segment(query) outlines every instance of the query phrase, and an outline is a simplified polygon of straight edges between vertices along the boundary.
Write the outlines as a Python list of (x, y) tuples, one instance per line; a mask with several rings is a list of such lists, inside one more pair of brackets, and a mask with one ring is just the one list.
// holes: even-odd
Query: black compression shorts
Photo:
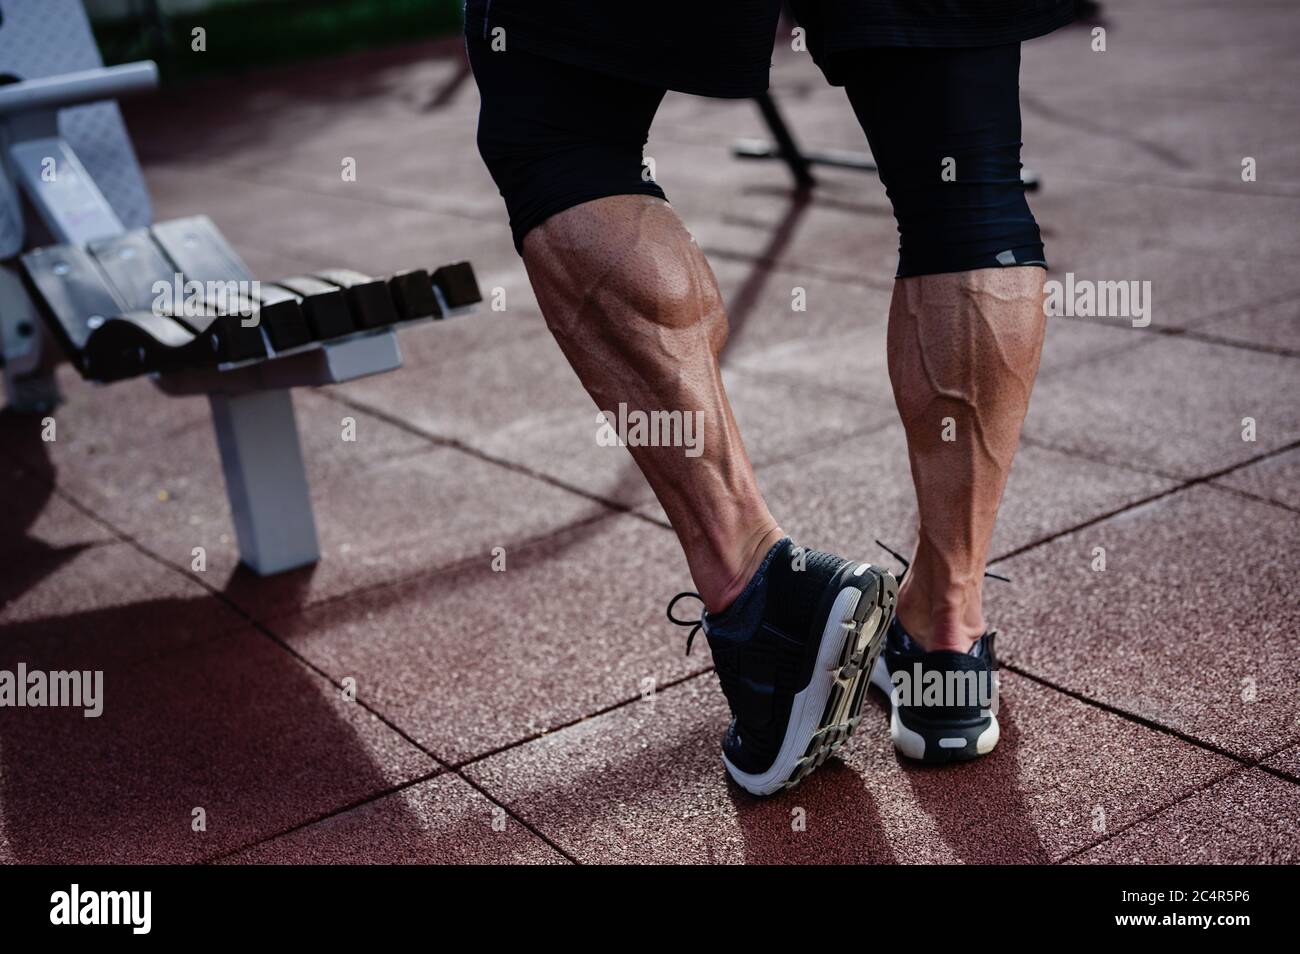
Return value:
[[(1020, 179), (1019, 43), (974, 48), (861, 50), (834, 54), (834, 66), (869, 141), (898, 224), (900, 238), (899, 277), (1044, 262), (1043, 246)], [(635, 194), (666, 197), (643, 165), (643, 148), (665, 89), (597, 73), (520, 50), (493, 51), (479, 34), (467, 32), (470, 60), (482, 99), (477, 145), (506, 203), (516, 247), (522, 252), (526, 234), (551, 216), (585, 202), (612, 195)]]

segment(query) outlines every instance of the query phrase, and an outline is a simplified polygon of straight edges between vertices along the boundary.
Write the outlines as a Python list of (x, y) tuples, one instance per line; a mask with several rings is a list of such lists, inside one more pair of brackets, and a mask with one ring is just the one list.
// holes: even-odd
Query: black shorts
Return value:
[[(782, 0), (656, 0), (651, 5), (628, 0), (466, 0), (465, 19), (467, 33), (518, 50), (650, 86), (715, 97), (750, 97), (766, 90), (774, 41), (794, 45), (793, 35), (776, 35)], [(1023, 41), (1049, 32), (1073, 19), (1075, 0), (788, 0), (803, 32), (806, 48), (836, 86), (844, 83), (833, 68), (835, 54), (848, 50), (893, 47), (934, 48), (995, 46)]]
[[(833, 63), (870, 145), (898, 223), (900, 238), (899, 277), (1044, 262), (1043, 246), (1020, 180), (1019, 43), (977, 48), (861, 50), (836, 54)], [(643, 164), (643, 148), (665, 89), (604, 75), (517, 49), (495, 50), (471, 30), (467, 37), (470, 60), (481, 95), (478, 147), (505, 201), (516, 246), (521, 252), (526, 234), (552, 215), (594, 199), (626, 193), (666, 197)]]

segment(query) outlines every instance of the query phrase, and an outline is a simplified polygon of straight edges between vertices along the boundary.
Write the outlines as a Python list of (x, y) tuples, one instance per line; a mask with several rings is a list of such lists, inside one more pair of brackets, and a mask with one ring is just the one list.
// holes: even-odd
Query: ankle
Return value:
[(984, 634), (985, 628), (978, 586), (951, 586), (938, 596), (913, 583), (910, 573), (905, 577), (900, 589), (897, 611), (898, 619), (906, 633), (927, 652), (940, 651), (968, 652), (973, 644)]
[(745, 537), (745, 541), (736, 547), (729, 568), (720, 563), (717, 572), (696, 574), (696, 583), (707, 612), (717, 614), (725, 611), (743, 591), (760, 567), (771, 548), (785, 536), (783, 530), (772, 521)]

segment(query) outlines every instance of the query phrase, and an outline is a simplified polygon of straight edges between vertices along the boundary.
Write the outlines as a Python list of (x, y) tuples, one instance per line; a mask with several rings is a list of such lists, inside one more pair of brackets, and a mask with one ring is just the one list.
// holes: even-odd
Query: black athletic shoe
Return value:
[(696, 621), (678, 620), (671, 613), (676, 601), (691, 594), (680, 594), (669, 604), (669, 620), (692, 627), (691, 638), (702, 627), (710, 644), (716, 672), (734, 717), (722, 742), (724, 764), (734, 780), (753, 795), (766, 795), (797, 784), (839, 748), (860, 722), (860, 711), (872, 669), (889, 626), (897, 596), (897, 584), (889, 572), (869, 564), (851, 562), (823, 552), (799, 550), (787, 539), (776, 547), (767, 567), (766, 595), (755, 614), (757, 624), (745, 636), (727, 636), (719, 623), (711, 627), (709, 614)]
[(951, 651), (926, 652), (914, 642), (895, 618), (889, 628), (884, 647), (871, 673), (871, 683), (891, 698), (891, 737), (897, 750), (909, 758), (929, 763), (946, 763), (973, 759), (992, 751), (998, 742), (1000, 730), (996, 716), (998, 668), (994, 647), (996, 632), (985, 633), (967, 654)]

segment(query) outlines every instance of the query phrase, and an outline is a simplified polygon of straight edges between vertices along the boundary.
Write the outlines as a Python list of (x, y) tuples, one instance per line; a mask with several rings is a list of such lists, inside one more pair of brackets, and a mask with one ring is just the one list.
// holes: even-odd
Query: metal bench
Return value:
[[(5, 0), (0, 28), (0, 70), (16, 80), (0, 87), (0, 331), (7, 402), (17, 410), (45, 412), (60, 400), (52, 369), (64, 356), (88, 379), (104, 383), (147, 374), (165, 395), (205, 394), (209, 399), (241, 559), (259, 575), (281, 572), (318, 561), (319, 549), (290, 388), (336, 383), (397, 368), (402, 364), (395, 329), (414, 322), (460, 315), (481, 299), (472, 268), (466, 261), (376, 278), (343, 268), (259, 283), (212, 222), (203, 215), (152, 224), (147, 194), (116, 105), (106, 101), (155, 88), (159, 77), (152, 62), (103, 68), (78, 0)], [(66, 64), (72, 52), (80, 69), (52, 76), (40, 72), (51, 58)]]

